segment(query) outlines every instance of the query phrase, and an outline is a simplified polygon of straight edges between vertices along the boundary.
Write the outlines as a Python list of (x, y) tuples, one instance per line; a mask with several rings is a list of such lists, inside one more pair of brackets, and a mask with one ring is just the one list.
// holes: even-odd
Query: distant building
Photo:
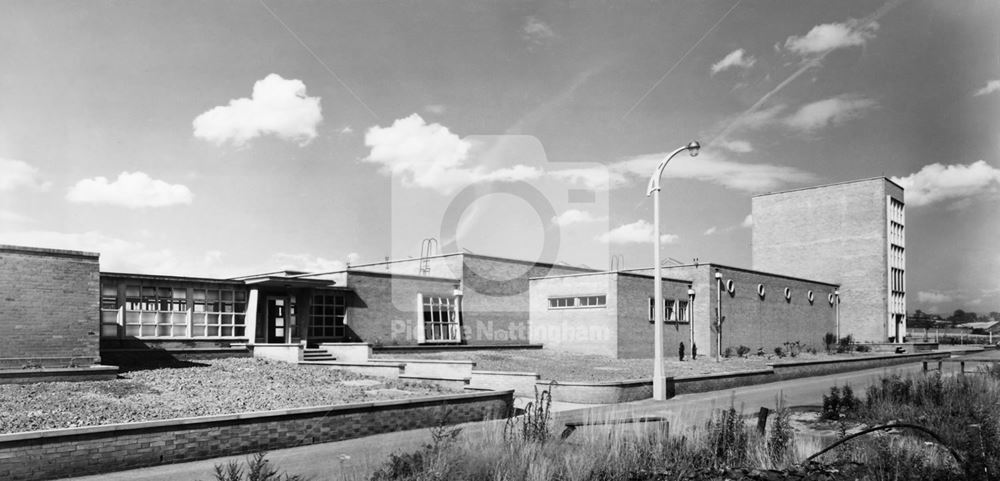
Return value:
[(901, 342), (906, 334), (905, 253), (905, 209), (903, 188), (887, 178), (875, 178), (759, 195), (752, 198), (752, 265), (754, 269), (813, 279), (820, 279), (840, 284), (840, 335), (851, 334), (858, 341), (881, 342), (891, 339)]

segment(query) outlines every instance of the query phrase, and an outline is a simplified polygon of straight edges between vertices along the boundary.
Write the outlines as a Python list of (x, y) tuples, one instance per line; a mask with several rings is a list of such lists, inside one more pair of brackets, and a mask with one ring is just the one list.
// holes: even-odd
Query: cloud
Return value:
[(713, 226), (704, 231), (703, 235), (705, 236), (709, 236), (714, 234), (718, 231), (717, 230), (716, 226)]
[(741, 227), (748, 228), (753, 226), (753, 221), (752, 214), (748, 214), (743, 220), (740, 225)]
[[(731, 189), (747, 192), (771, 191), (788, 184), (803, 184), (818, 180), (814, 174), (793, 167), (762, 163), (737, 162), (730, 160), (721, 152), (706, 146), (696, 158), (680, 154), (672, 160), (663, 172), (663, 179), (683, 179), (696, 180), (713, 183)], [(608, 166), (611, 179), (649, 178), (657, 164), (665, 157), (666, 153), (645, 154)]]
[(557, 35), (548, 24), (534, 16), (530, 16), (526, 18), (522, 28), (522, 37), (526, 40), (536, 44), (540, 44), (553, 39), (557, 37)]
[(732, 68), (750, 68), (756, 63), (756, 59), (751, 55), (744, 56), (745, 52), (742, 48), (731, 52), (718, 62), (711, 66), (711, 74), (713, 75), (719, 72)]
[(428, 124), (416, 113), (408, 117), (395, 120), (390, 127), (372, 126), (365, 135), (365, 145), (370, 148), (370, 153), (363, 161), (378, 164), (384, 172), (399, 178), (404, 185), (431, 189), (450, 194), (459, 187), (475, 183), (488, 182), (520, 181), (538, 178), (543, 174), (539, 169), (518, 164), (514, 166), (490, 171), (480, 166), (469, 166), (471, 143), (454, 134), (446, 127), (437, 123)]
[(734, 119), (729, 122), (727, 126), (727, 131), (732, 132), (739, 130), (752, 130), (761, 128), (778, 122), (779, 116), (787, 107), (783, 104), (779, 104), (762, 110), (756, 110), (740, 114)]
[[(645, 220), (640, 220), (633, 223), (620, 226), (596, 237), (599, 242), (610, 244), (652, 243), (654, 238), (654, 226)], [(662, 234), (660, 237), (661, 244), (671, 244), (676, 242), (680, 238), (676, 235), (670, 234)]]
[(715, 142), (716, 146), (730, 151), (736, 153), (748, 153), (753, 151), (753, 147), (750, 142), (742, 140), (723, 140)]
[(298, 270), (312, 273), (338, 271), (346, 269), (346, 263), (340, 260), (330, 259), (303, 253), (292, 253), (280, 252), (271, 256), (270, 263), (280, 269), (287, 270)]
[(837, 49), (858, 46), (862, 46), (875, 37), (875, 32), (878, 28), (878, 22), (861, 22), (855, 19), (850, 19), (841, 23), (831, 23), (816, 25), (805, 36), (789, 36), (785, 42), (785, 48), (800, 55), (822, 55)]
[(345, 126), (338, 132), (343, 135), (347, 135), (353, 133), (354, 131), (352, 127), (348, 125), (349, 126)]
[(35, 167), (23, 161), (17, 160), (0, 158), (0, 188), (0, 192), (13, 190), (19, 188), (24, 188), (41, 191), (47, 190), (51, 186), (51, 182), (44, 182), (40, 180), (39, 170)]
[(876, 107), (877, 103), (873, 100), (853, 95), (843, 95), (810, 103), (803, 106), (793, 114), (784, 119), (783, 123), (789, 127), (803, 131), (810, 132), (829, 126), (833, 126), (861, 116), (867, 111)]
[(347, 263), (353, 265), (360, 263), (361, 259), (361, 255), (356, 252), (352, 252), (347, 254), (346, 259), (347, 259)]
[(936, 304), (950, 302), (954, 300), (952, 296), (944, 293), (933, 291), (921, 291), (917, 293), (917, 299), (919, 303)]
[(268, 134), (272, 134), (282, 139), (297, 141), (302, 145), (307, 144), (317, 136), (316, 127), (322, 120), (320, 97), (307, 97), (305, 83), (296, 79), (287, 80), (273, 73), (254, 84), (251, 98), (232, 99), (227, 106), (218, 106), (196, 117), (193, 122), (194, 136), (220, 145), (229, 141), (236, 146), (241, 146), (251, 139)]
[(107, 178), (101, 177), (80, 180), (70, 188), (66, 196), (67, 201), (78, 203), (103, 204), (122, 206), (130, 208), (159, 207), (181, 204), (190, 204), (193, 199), (193, 194), (186, 186), (178, 184), (169, 184), (163, 181), (153, 179), (143, 172), (128, 173), (123, 171), (114, 182), (109, 182)]
[(1000, 170), (981, 160), (969, 164), (943, 165), (939, 163), (927, 165), (917, 172), (904, 177), (892, 177), (893, 181), (904, 187), (906, 204), (913, 206), (922, 206), (938, 202), (969, 199), (980, 195), (1000, 193)]
[(576, 224), (606, 221), (608, 218), (595, 216), (589, 212), (575, 209), (570, 209), (552, 218), (553, 223), (563, 227)]
[(995, 92), (1000, 91), (1000, 80), (990, 80), (984, 87), (976, 91), (973, 95), (976, 96), (987, 95)]

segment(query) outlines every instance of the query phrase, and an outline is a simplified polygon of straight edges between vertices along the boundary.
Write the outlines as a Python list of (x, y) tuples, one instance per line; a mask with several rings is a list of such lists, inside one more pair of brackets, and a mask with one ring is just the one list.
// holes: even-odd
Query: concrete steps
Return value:
[(319, 348), (304, 348), (302, 361), (318, 362), (325, 361), (336, 361), (336, 357), (330, 354), (327, 350)]

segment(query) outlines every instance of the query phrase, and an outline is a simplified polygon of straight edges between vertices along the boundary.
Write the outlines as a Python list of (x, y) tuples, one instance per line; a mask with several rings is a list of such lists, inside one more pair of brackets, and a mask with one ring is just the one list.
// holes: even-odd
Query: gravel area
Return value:
[(252, 358), (199, 361), (203, 366), (130, 371), (111, 381), (62, 382), (0, 385), (0, 433), (5, 433), (188, 417), (373, 401), (453, 393), (454, 391), (430, 385), (364, 377), (350, 373)]
[[(602, 356), (564, 353), (541, 349), (518, 349), (514, 350), (490, 350), (425, 353), (408, 353), (376, 354), (375, 358), (470, 360), (476, 362), (475, 370), (529, 372), (538, 373), (542, 379), (562, 381), (615, 381), (652, 378), (652, 359), (615, 359)], [(874, 354), (855, 353), (834, 355), (801, 353), (798, 357), (778, 359), (773, 355), (724, 358), (718, 363), (712, 358), (700, 356), (694, 361), (679, 361), (674, 357), (668, 357), (665, 362), (665, 371), (668, 376), (686, 376), (767, 369), (769, 363), (808, 360), (847, 358)]]

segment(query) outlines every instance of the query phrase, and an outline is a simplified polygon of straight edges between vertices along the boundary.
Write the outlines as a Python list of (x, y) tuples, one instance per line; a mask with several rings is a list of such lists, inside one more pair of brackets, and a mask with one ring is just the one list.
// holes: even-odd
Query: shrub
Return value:
[(801, 352), (801, 347), (798, 341), (788, 342), (784, 343), (784, 352), (794, 358), (798, 356)]
[(818, 353), (817, 349), (812, 345), (810, 345), (805, 348), (805, 351), (810, 354), (815, 355)]
[(763, 347), (759, 347), (756, 353), (757, 356), (761, 356), (762, 357), (766, 355), (766, 353)]
[(860, 404), (859, 400), (855, 397), (852, 389), (849, 385), (845, 385), (842, 389), (835, 386), (830, 387), (830, 395), (823, 395), (822, 418), (830, 420), (838, 420), (848, 415), (856, 412)]
[(827, 353), (830, 354), (833, 352), (834, 347), (837, 343), (837, 336), (833, 333), (829, 332), (824, 335), (823, 340), (823, 344)]
[(780, 346), (774, 348), (774, 352), (777, 357), (782, 358), (786, 356), (786, 353), (784, 348)]
[(744, 357), (749, 353), (751, 349), (748, 347), (744, 345), (739, 345), (737, 349), (737, 355), (740, 357)]
[(767, 438), (767, 452), (769, 457), (774, 465), (781, 465), (789, 456), (794, 434), (790, 422), (790, 411), (779, 403), (771, 428)]
[(844, 337), (840, 338), (837, 344), (837, 353), (850, 352), (853, 341), (853, 335), (849, 335)]
[(227, 465), (219, 464), (215, 464), (213, 475), (217, 481), (303, 481), (306, 479), (299, 475), (290, 475), (286, 473), (279, 474), (277, 467), (273, 466), (266, 458), (266, 452), (258, 452), (251, 457), (245, 460), (245, 468), (237, 461), (230, 461)]
[(864, 353), (869, 352), (872, 350), (871, 346), (864, 344), (859, 344), (855, 346), (855, 351)]
[(736, 351), (735, 351), (731, 346), (726, 348), (723, 352), (723, 356), (726, 358), (730, 358), (734, 356)]

